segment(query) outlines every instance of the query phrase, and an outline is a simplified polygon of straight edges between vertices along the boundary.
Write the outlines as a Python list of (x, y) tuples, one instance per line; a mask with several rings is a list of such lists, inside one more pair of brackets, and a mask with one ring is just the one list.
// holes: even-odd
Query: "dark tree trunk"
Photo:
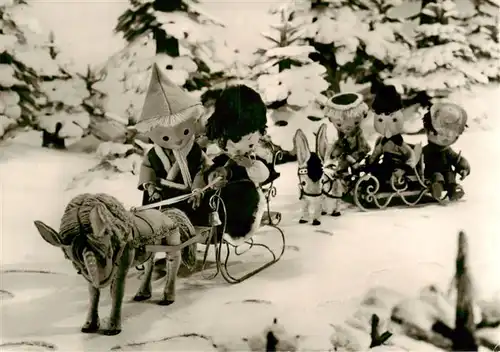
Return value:
[[(434, 18), (430, 16), (420, 13), (419, 18), (419, 24), (431, 24), (435, 22)], [(421, 10), (423, 10), (428, 4), (432, 3), (436, 3), (436, 0), (422, 0), (421, 3)]]
[(334, 44), (325, 44), (312, 42), (310, 43), (317, 51), (317, 53), (310, 54), (309, 56), (312, 60), (317, 62), (326, 68), (327, 74), (325, 80), (330, 84), (328, 89), (336, 93), (340, 93), (340, 73), (338, 69), (338, 65), (336, 61)]
[[(177, 57), (180, 55), (179, 50), (179, 43), (177, 39), (168, 35), (164, 30), (159, 28), (155, 28), (153, 32), (154, 39), (156, 43), (156, 53), (164, 53), (168, 55), (173, 57)], [(182, 0), (155, 0), (153, 7), (156, 11), (168, 12), (172, 12), (177, 10), (181, 10), (182, 4)]]

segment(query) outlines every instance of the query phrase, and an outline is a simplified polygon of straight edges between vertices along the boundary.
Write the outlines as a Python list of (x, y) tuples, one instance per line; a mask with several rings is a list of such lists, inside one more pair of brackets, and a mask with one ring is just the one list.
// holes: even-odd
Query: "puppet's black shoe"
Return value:
[(337, 217), (341, 216), (341, 213), (338, 211), (334, 211), (330, 214), (332, 215), (330, 216)]
[(304, 224), (308, 222), (308, 221), (304, 219), (300, 219), (299, 222), (299, 224)]
[(319, 220), (315, 219), (314, 221), (313, 219), (312, 225), (315, 226), (321, 225), (321, 222)]
[(321, 214), (321, 215), (325, 215), (328, 213), (326, 211), (322, 211)]
[(450, 186), (448, 190), (448, 197), (450, 200), (451, 201), (457, 201), (461, 199), (465, 194), (464, 190), (463, 189), (460, 185), (455, 185), (450, 185)]
[(441, 196), (443, 191), (444, 191), (443, 184), (440, 182), (433, 182), (431, 185), (431, 194), (433, 198), (439, 201), (441, 200)]

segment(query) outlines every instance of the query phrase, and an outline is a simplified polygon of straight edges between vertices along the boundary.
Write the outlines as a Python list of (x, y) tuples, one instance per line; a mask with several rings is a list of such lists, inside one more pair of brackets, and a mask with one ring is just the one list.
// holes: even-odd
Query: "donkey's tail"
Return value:
[[(196, 235), (196, 231), (193, 225), (187, 215), (182, 211), (176, 208), (167, 208), (163, 210), (162, 209), (162, 213), (169, 217), (173, 222), (179, 229), (181, 242), (185, 242)], [(181, 256), (182, 260), (182, 264), (189, 270), (193, 270), (196, 264), (196, 258), (197, 244), (195, 243), (182, 249)]]

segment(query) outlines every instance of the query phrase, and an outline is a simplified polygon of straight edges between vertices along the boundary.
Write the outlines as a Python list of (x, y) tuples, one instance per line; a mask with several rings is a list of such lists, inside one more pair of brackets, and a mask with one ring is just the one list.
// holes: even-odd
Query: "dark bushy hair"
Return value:
[(307, 174), (312, 181), (315, 182), (319, 181), (323, 175), (322, 162), (319, 156), (314, 152), (312, 152), (307, 162)]
[(251, 88), (245, 85), (237, 85), (226, 88), (215, 102), (215, 109), (212, 115), (208, 119), (206, 127), (206, 136), (212, 141), (217, 140), (221, 141), (224, 148), (227, 140), (238, 141), (244, 136), (254, 132), (258, 132), (265, 134), (267, 126), (266, 106), (258, 93)]

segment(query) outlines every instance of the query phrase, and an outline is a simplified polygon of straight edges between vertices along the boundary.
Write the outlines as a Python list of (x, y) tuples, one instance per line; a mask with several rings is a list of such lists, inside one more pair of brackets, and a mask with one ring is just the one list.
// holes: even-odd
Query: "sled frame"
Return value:
[[(264, 243), (257, 242), (252, 238), (245, 241), (245, 245), (246, 249), (240, 250), (242, 246), (237, 246), (226, 240), (223, 235), (219, 240), (214, 241), (217, 237), (219, 227), (224, 225), (200, 227), (196, 227), (197, 233), (195, 236), (179, 245), (172, 246), (166, 245), (156, 245), (146, 246), (147, 252), (176, 252), (181, 250), (186, 247), (195, 243), (204, 244), (206, 247), (204, 251), (201, 267), (201, 273), (205, 271), (210, 248), (213, 244), (215, 251), (215, 273), (209, 276), (203, 276), (204, 279), (210, 280), (214, 279), (220, 274), (227, 283), (232, 284), (240, 283), (252, 277), (273, 265), (279, 261), (285, 252), (286, 244), (284, 231), (278, 226), (281, 220), (281, 214), (271, 212), (271, 200), (278, 194), (273, 180), (270, 185), (263, 190), (265, 195), (266, 207), (266, 212), (263, 218), (264, 226), (270, 227), (278, 231), (280, 241), (280, 246), (277, 252)], [(238, 276), (230, 272), (230, 265), (229, 261), (232, 256), (241, 256), (249, 251), (254, 247), (259, 247), (264, 249), (271, 255), (271, 259), (254, 269)], [(225, 207), (223, 201), (220, 197), (220, 189), (210, 198), (210, 206), (216, 213), (221, 205), (225, 213)], [(283, 155), (278, 151), (273, 154), (273, 164), (276, 165), (276, 163)], [(225, 256), (222, 250), (226, 249)]]
[[(393, 192), (385, 192), (377, 193), (380, 189), (380, 182), (376, 177), (369, 173), (362, 176), (356, 181), (353, 192), (353, 197), (355, 205), (361, 210), (366, 212), (372, 210), (364, 206), (363, 202), (375, 205), (379, 210), (384, 210), (391, 204), (394, 199), (399, 198), (405, 205), (410, 207), (415, 206), (426, 196), (431, 196), (431, 194), (428, 183), (423, 176), (424, 168), (423, 157), (417, 165), (412, 168), (413, 174), (403, 176), (397, 179), (391, 176), (390, 185)], [(365, 190), (365, 194), (361, 195), (362, 184), (373, 180), (374, 184), (366, 186)], [(409, 182), (418, 184), (421, 188), (413, 190), (409, 189)], [(437, 201), (440, 205), (444, 204), (447, 196), (446, 193), (443, 197)], [(417, 197), (412, 201), (408, 200), (407, 197)]]

